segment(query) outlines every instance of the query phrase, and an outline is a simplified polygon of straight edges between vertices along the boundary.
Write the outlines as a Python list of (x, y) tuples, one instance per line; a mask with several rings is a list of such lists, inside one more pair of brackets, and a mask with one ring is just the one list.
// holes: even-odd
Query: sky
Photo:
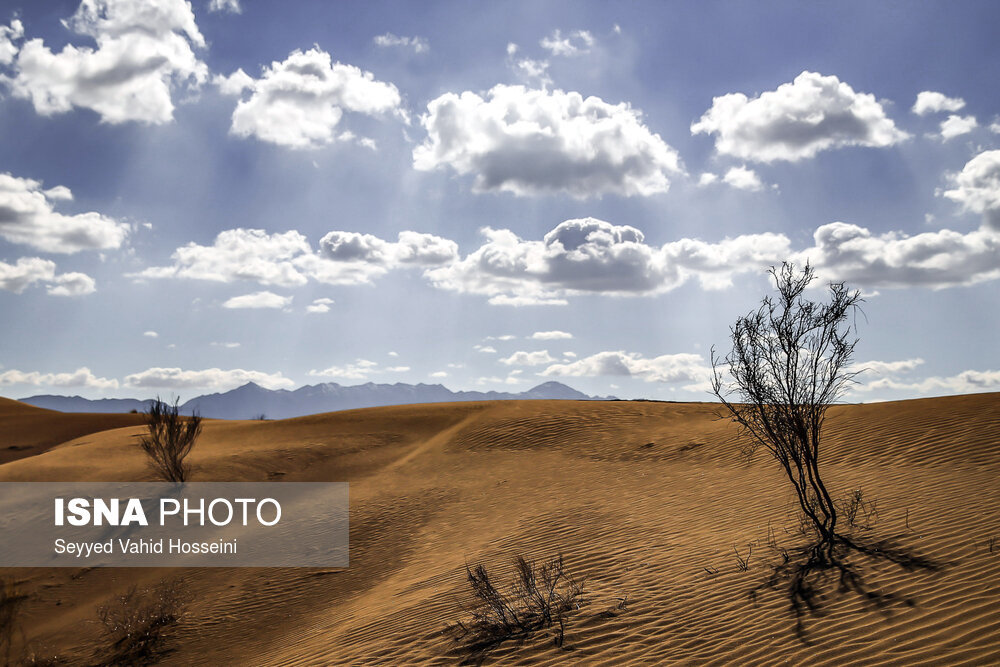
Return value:
[(451, 389), (521, 391), (554, 380), (591, 394), (672, 400), (709, 400), (710, 349), (728, 350), (729, 327), (773, 289), (765, 269), (786, 260), (815, 267), (817, 300), (830, 282), (845, 282), (866, 296), (853, 369), (864, 369), (846, 400), (871, 401), (1000, 390), (1000, 85), (1000, 5), (994, 2), (493, 2), (271, 2), (244, 0), (0, 1), (0, 395), (17, 398), (44, 393), (105, 397), (196, 396), (253, 382), (274, 389), (321, 383), (440, 383)]

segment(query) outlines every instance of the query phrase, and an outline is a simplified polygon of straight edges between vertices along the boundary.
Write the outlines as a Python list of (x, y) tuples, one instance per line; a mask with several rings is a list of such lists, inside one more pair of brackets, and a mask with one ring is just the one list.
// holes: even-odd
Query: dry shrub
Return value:
[(515, 570), (513, 580), (505, 586), (498, 586), (482, 564), (466, 568), (474, 603), (470, 610), (471, 618), (455, 623), (456, 641), (461, 641), (472, 654), (479, 655), (509, 639), (524, 639), (539, 630), (553, 626), (558, 626), (554, 640), (557, 646), (562, 646), (565, 630), (565, 613), (578, 608), (583, 601), (584, 582), (570, 577), (566, 572), (562, 555), (540, 564), (518, 555), (514, 561)]
[(141, 438), (140, 445), (150, 459), (150, 464), (160, 477), (169, 482), (181, 483), (186, 481), (190, 473), (190, 467), (184, 462), (201, 431), (202, 425), (201, 417), (197, 414), (187, 418), (179, 415), (179, 398), (172, 405), (161, 401), (157, 398), (150, 406), (146, 414), (146, 422), (148, 433)]
[(101, 628), (101, 645), (98, 665), (135, 665), (152, 664), (162, 655), (165, 641), (181, 618), (184, 603), (179, 584), (175, 581), (162, 583), (151, 589), (140, 589), (134, 586), (97, 608), (97, 615)]

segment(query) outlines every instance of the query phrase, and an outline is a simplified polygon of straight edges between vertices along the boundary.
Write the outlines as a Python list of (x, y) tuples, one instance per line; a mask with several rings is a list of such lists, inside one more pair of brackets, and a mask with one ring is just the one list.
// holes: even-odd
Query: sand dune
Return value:
[[(515, 553), (541, 559), (562, 552), (570, 572), (587, 578), (586, 605), (569, 613), (562, 649), (544, 631), (522, 643), (507, 642), (485, 657), (494, 664), (899, 664), (1000, 664), (1000, 553), (990, 553), (984, 541), (1000, 534), (1000, 393), (835, 408), (830, 412), (823, 460), (832, 489), (841, 495), (859, 487), (878, 502), (879, 520), (872, 535), (893, 539), (941, 564), (940, 571), (907, 571), (881, 560), (863, 566), (866, 586), (912, 600), (874, 610), (854, 595), (831, 596), (821, 618), (807, 617), (805, 636), (798, 636), (786, 594), (765, 588), (750, 598), (779, 557), (766, 543), (770, 532), (781, 545), (796, 545), (791, 495), (771, 461), (742, 461), (731, 425), (717, 417), (717, 405), (644, 402), (519, 401), (421, 405), (349, 411), (274, 422), (208, 422), (192, 456), (195, 481), (347, 481), (351, 483), (351, 567), (345, 570), (283, 569), (8, 570), (31, 595), (23, 618), (26, 637), (43, 654), (59, 653), (73, 664), (86, 664), (93, 650), (95, 605), (129, 585), (177, 576), (192, 599), (162, 664), (191, 665), (455, 664), (467, 656), (444, 629), (468, 600), (465, 563), (485, 563), (501, 575)], [(138, 445), (134, 415), (65, 415), (65, 423), (48, 412), (0, 401), (4, 437), (41, 453), (0, 465), (0, 480), (153, 480)], [(738, 570), (733, 546), (745, 555), (752, 542), (753, 552), (747, 572)]]
[(144, 421), (142, 415), (130, 414), (92, 414), (64, 413), (39, 408), (5, 398), (0, 398), (0, 464), (39, 454), (56, 445), (89, 434), (122, 426), (140, 424)]

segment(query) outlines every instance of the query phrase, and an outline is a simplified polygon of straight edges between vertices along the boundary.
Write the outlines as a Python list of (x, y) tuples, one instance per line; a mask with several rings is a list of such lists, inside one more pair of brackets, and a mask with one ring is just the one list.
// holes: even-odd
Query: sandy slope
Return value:
[(56, 445), (88, 434), (128, 425), (141, 424), (143, 419), (142, 415), (132, 414), (93, 414), (65, 413), (39, 408), (23, 403), (0, 397), (0, 464), (41, 453)]
[[(178, 577), (193, 599), (164, 664), (455, 664), (465, 656), (443, 630), (466, 602), (464, 564), (483, 562), (501, 572), (515, 553), (540, 558), (563, 552), (573, 573), (587, 577), (588, 603), (570, 615), (563, 650), (544, 632), (522, 644), (505, 644), (487, 657), (498, 664), (1000, 664), (1000, 552), (990, 553), (984, 541), (1000, 532), (1000, 393), (966, 396), (837, 408), (831, 411), (824, 461), (831, 486), (839, 495), (857, 487), (878, 500), (880, 520), (873, 535), (892, 538), (942, 564), (941, 570), (908, 572), (881, 561), (863, 565), (866, 586), (912, 600), (877, 610), (866, 609), (856, 595), (832, 596), (822, 618), (808, 618), (806, 636), (797, 638), (786, 595), (767, 589), (749, 598), (780, 558), (765, 544), (769, 531), (786, 547), (797, 543), (789, 496), (775, 468), (764, 459), (748, 463), (739, 458), (732, 427), (715, 417), (716, 406), (703, 404), (532, 401), (443, 404), (360, 410), (275, 422), (208, 422), (194, 454), (195, 480), (326, 480), (351, 482), (351, 568), (331, 571), (299, 569), (12, 571), (32, 595), (24, 625), (33, 645), (85, 664), (94, 634), (94, 606), (131, 583)], [(0, 465), (0, 480), (152, 480), (135, 440), (141, 428), (127, 427), (79, 437), (40, 455)], [(755, 544), (748, 572), (738, 571), (733, 546), (745, 554), (748, 542)], [(628, 594), (628, 607), (617, 610), (616, 599)], [(38, 423), (36, 438), (48, 437), (45, 424)]]

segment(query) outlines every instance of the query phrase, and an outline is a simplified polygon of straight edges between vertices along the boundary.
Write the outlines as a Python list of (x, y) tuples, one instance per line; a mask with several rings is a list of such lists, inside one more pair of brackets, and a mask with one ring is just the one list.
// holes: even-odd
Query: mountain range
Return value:
[[(181, 413), (190, 414), (196, 411), (203, 417), (225, 419), (249, 419), (258, 418), (281, 419), (349, 409), (405, 404), (489, 400), (555, 399), (571, 400), (610, 400), (614, 397), (592, 397), (558, 382), (546, 382), (526, 391), (517, 393), (502, 392), (452, 391), (440, 384), (381, 384), (369, 383), (351, 386), (329, 383), (309, 385), (293, 390), (271, 390), (251, 382), (230, 391), (199, 396), (180, 405)], [(35, 406), (65, 412), (115, 413), (147, 410), (153, 399), (88, 399), (78, 396), (38, 395), (18, 400)]]

